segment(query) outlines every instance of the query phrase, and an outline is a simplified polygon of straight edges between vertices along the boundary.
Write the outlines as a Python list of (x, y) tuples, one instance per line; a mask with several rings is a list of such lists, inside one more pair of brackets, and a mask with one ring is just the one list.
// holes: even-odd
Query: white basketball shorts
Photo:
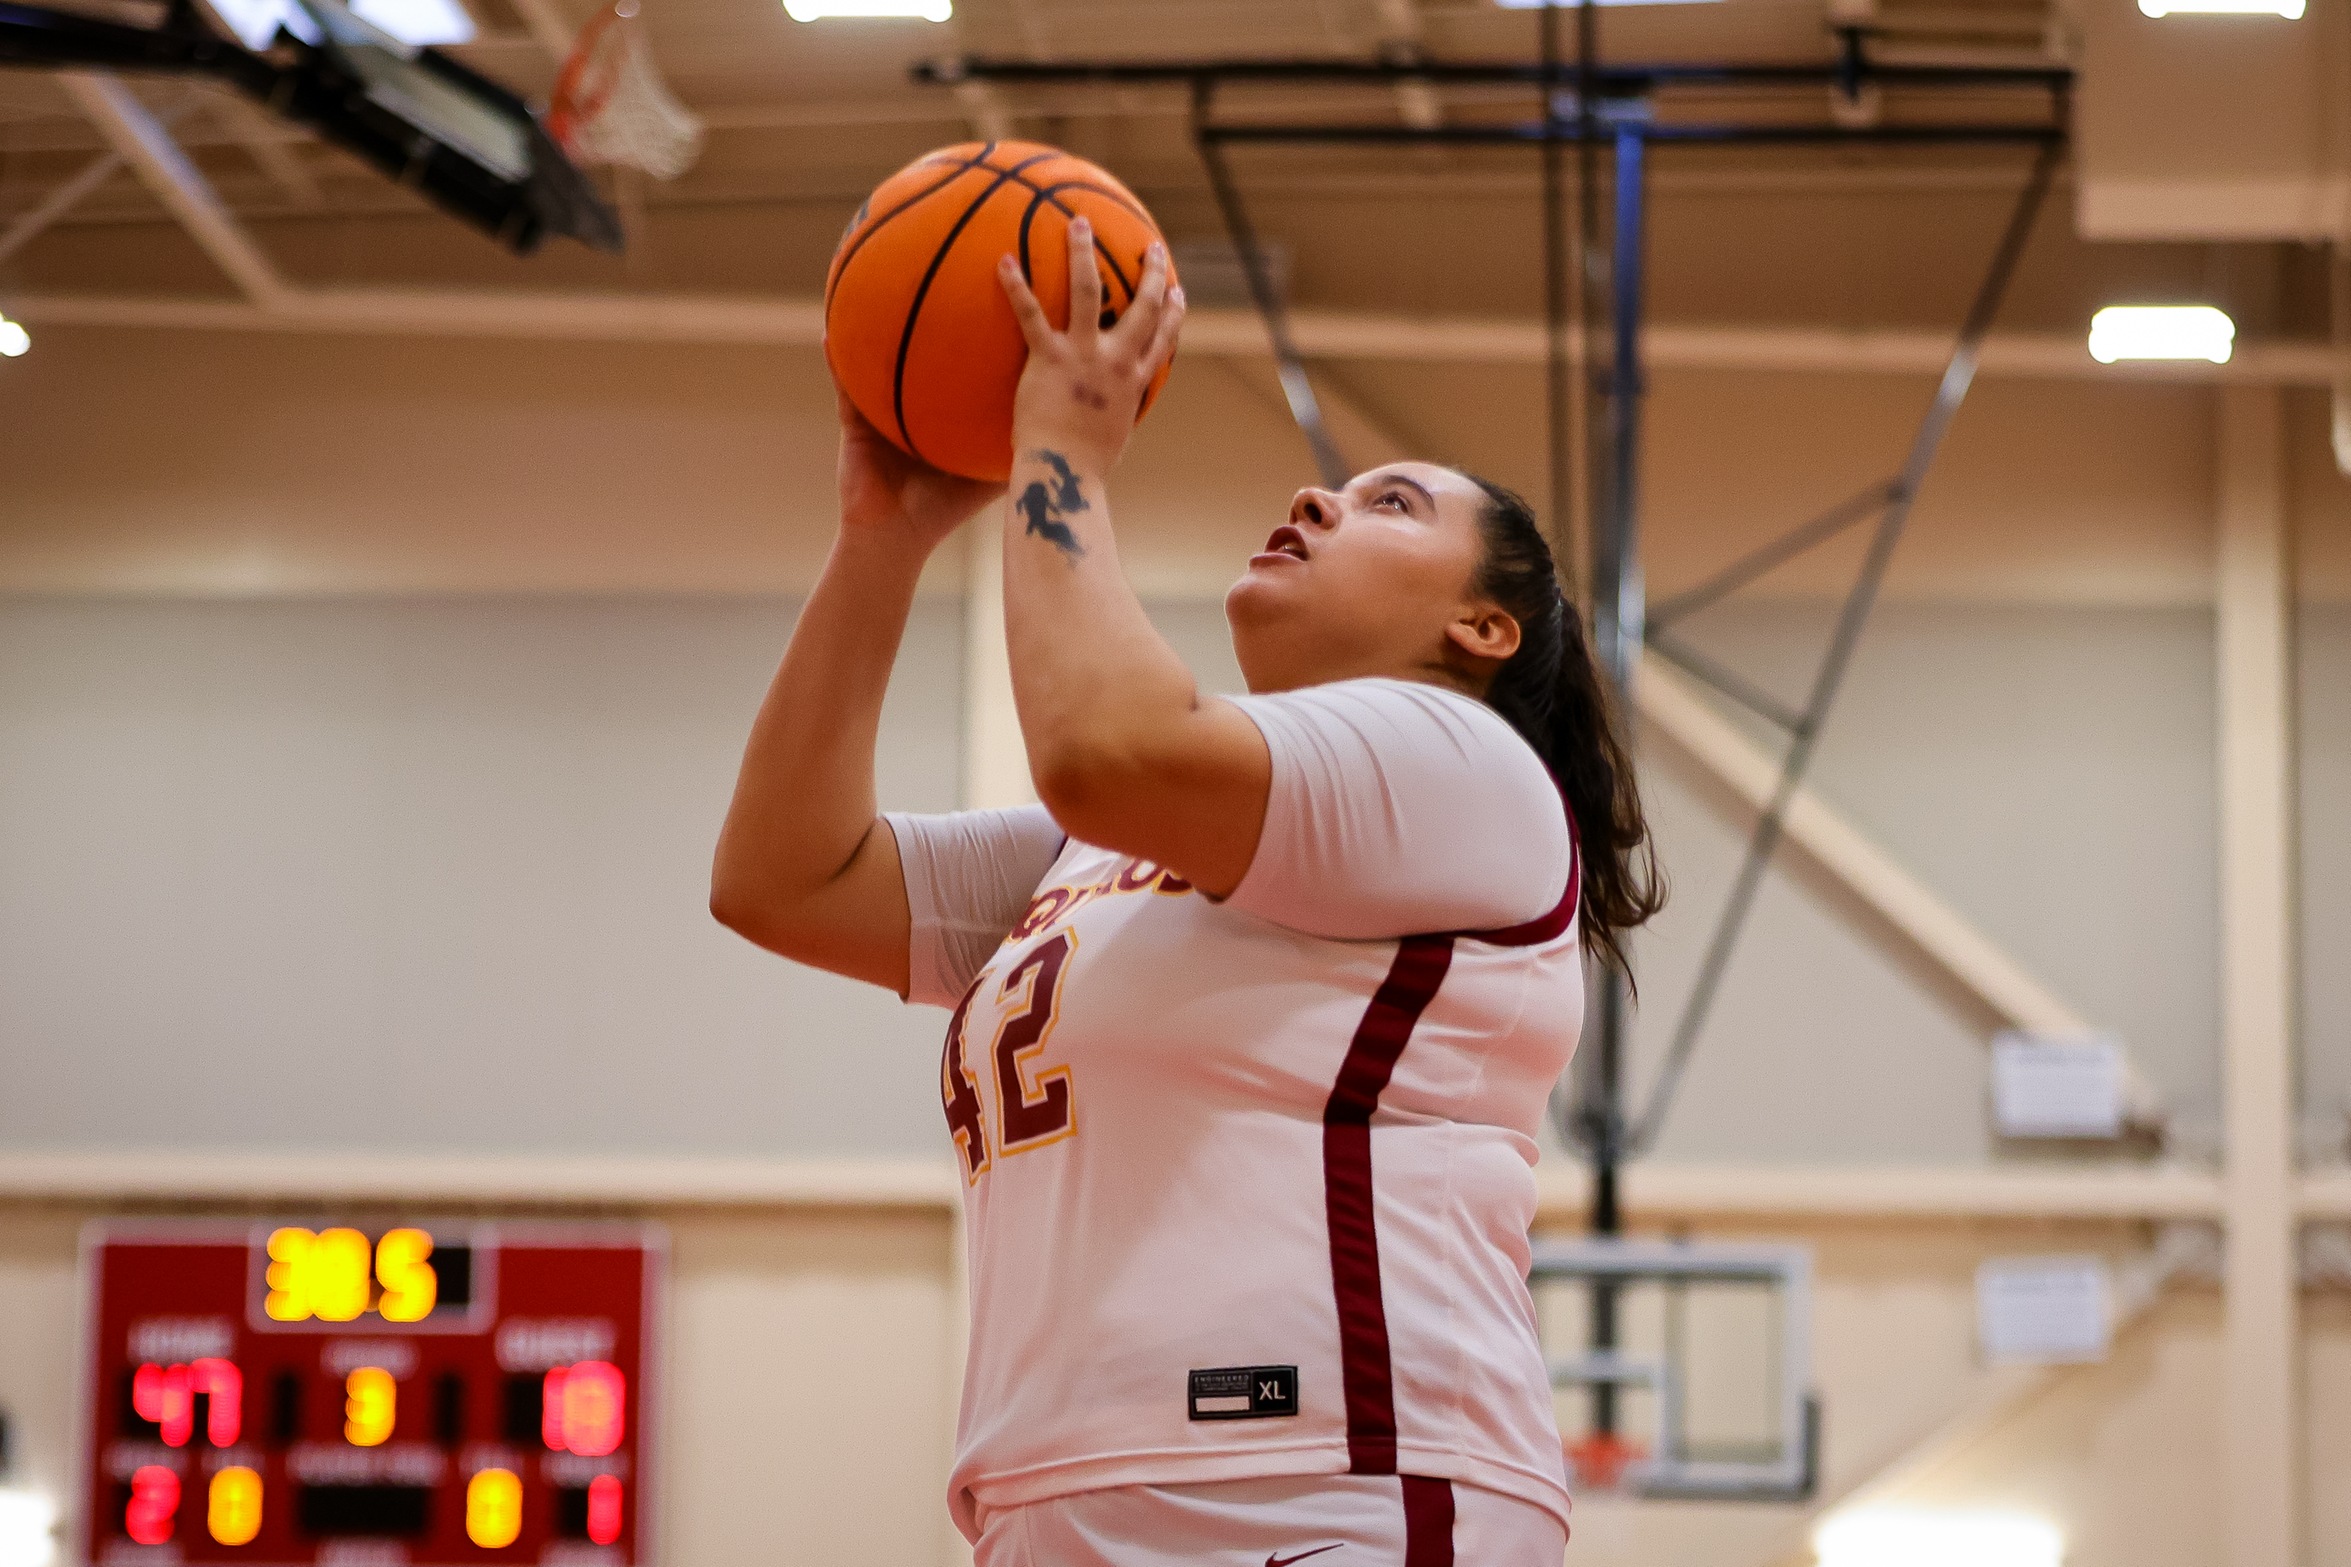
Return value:
[(984, 1513), (974, 1567), (1289, 1567), (1293, 1563), (1327, 1567), (1562, 1567), (1567, 1533), (1556, 1516), (1528, 1502), (1464, 1484), (1414, 1477), (1341, 1475), (1267, 1478), (1192, 1485), (1111, 1487)]

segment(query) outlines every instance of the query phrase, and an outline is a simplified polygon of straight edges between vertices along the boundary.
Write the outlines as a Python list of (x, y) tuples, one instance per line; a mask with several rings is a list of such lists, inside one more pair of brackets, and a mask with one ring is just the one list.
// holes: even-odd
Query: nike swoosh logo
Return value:
[(1338, 1542), (1333, 1544), (1287, 1557), (1269, 1554), (1264, 1567), (1288, 1567), (1292, 1564), (1340, 1547), (1345, 1542)]

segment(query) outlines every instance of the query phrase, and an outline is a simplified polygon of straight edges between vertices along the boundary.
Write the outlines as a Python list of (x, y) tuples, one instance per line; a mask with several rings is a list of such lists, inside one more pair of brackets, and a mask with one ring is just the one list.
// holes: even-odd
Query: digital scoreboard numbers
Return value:
[(659, 1231), (640, 1225), (373, 1225), (312, 1221), (266, 1224), (161, 1221), (94, 1225), (83, 1240), (86, 1287), (79, 1561), (91, 1567), (169, 1567), (176, 1563), (238, 1563), (264, 1567), (469, 1567), (504, 1561), (558, 1567), (635, 1567), (644, 1560), (653, 1335), (664, 1251)]

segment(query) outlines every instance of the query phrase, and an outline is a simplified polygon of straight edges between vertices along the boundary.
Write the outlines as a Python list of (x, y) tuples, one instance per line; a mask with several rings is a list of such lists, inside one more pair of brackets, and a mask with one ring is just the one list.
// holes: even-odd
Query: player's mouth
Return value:
[(1251, 564), (1280, 560), (1308, 561), (1310, 554), (1304, 535), (1295, 526), (1284, 524), (1271, 534), (1263, 550), (1251, 558)]

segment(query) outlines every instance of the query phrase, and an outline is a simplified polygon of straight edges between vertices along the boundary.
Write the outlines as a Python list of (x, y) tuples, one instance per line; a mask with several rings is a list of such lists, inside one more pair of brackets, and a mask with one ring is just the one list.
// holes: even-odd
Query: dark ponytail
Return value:
[(1559, 783), (1575, 822), (1581, 854), (1581, 925), (1589, 949), (1630, 977), (1622, 934), (1646, 922), (1666, 899), (1630, 758), (1617, 730), (1612, 703), (1586, 638), (1582, 618), (1564, 594), (1550, 547), (1528, 502), (1501, 486), (1469, 474), (1488, 497), (1479, 521), (1484, 551), (1474, 587), (1519, 622), (1521, 645), (1494, 678), (1485, 699), (1534, 748)]

